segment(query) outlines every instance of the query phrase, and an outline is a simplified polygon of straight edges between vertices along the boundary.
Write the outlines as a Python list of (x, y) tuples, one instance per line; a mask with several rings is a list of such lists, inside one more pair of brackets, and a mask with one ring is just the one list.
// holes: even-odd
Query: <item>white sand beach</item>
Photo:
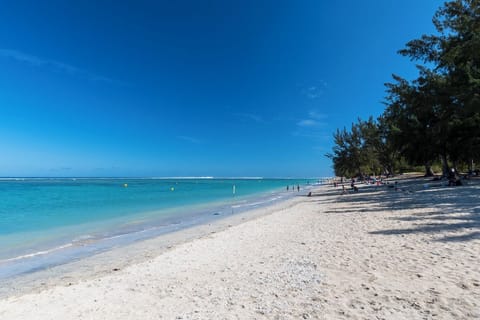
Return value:
[(43, 287), (32, 289), (30, 293), (12, 291), (0, 301), (0, 319), (307, 319), (480, 319), (480, 181), (471, 180), (467, 186), (447, 187), (421, 179), (415, 182), (400, 182), (398, 191), (385, 187), (361, 186), (359, 192), (340, 195), (340, 190), (329, 186), (317, 189), (311, 197), (297, 197), (286, 202), (218, 222), (218, 226), (203, 226), (203, 236), (187, 236), (188, 240), (169, 246), (160, 238), (115, 251), (97, 265), (90, 266), (90, 272), (77, 270), (76, 275), (46, 282)]

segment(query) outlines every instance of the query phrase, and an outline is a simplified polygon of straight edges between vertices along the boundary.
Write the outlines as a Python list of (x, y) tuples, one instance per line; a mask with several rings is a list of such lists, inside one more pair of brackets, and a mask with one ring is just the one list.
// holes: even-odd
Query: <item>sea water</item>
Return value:
[(228, 215), (264, 205), (300, 194), (293, 186), (301, 185), (303, 194), (307, 186), (316, 181), (305, 179), (234, 179), (186, 178), (162, 179), (148, 178), (143, 179), (71, 178), (13, 178), (0, 180), (0, 279), (7, 278), (64, 263), (136, 241), (145, 239)]

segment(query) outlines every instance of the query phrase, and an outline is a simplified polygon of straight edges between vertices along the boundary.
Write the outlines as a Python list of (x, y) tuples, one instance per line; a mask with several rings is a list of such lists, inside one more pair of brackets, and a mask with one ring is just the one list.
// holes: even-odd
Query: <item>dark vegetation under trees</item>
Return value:
[(433, 175), (433, 168), (442, 170), (444, 177), (452, 170), (474, 170), (474, 163), (480, 161), (480, 0), (457, 0), (447, 2), (437, 10), (432, 20), (437, 31), (436, 35), (424, 35), (419, 39), (411, 40), (399, 53), (417, 63), (418, 78), (411, 81), (404, 79), (397, 75), (393, 75), (393, 82), (386, 84), (385, 110), (381, 116), (352, 124), (350, 130), (344, 129), (335, 131), (333, 152), (326, 155), (333, 160), (333, 167), (337, 176), (362, 176), (368, 174), (384, 174), (391, 175), (402, 171), (422, 168), (426, 175)]

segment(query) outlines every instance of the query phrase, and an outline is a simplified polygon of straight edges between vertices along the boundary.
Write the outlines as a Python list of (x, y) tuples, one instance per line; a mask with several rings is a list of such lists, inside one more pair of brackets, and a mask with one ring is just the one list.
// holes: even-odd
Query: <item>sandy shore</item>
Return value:
[(421, 181), (400, 183), (397, 191), (391, 188), (362, 187), (358, 193), (343, 195), (332, 187), (320, 189), (311, 197), (299, 197), (258, 212), (221, 221), (217, 226), (204, 226), (202, 238), (191, 234), (188, 241), (169, 246), (167, 240), (157, 239), (105, 255), (99, 265), (89, 265), (95, 272), (88, 273), (86, 269), (47, 282), (43, 289), (36, 289), (27, 294), (11, 292), (0, 301), (0, 319), (283, 319), (480, 319), (480, 184), (472, 180), (468, 186), (450, 188)]

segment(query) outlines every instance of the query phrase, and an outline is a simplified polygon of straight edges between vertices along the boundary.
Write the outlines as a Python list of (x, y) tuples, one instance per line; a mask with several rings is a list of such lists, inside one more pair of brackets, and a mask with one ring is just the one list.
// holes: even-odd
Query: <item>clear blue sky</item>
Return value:
[(159, 1), (147, 0), (125, 1), (15, 1), (1, 1), (0, 9), (0, 176), (323, 176), (332, 174), (331, 162), (323, 156), (332, 148), (332, 134), (337, 127), (348, 126), (359, 117), (377, 116), (383, 111), (384, 85), (394, 73), (410, 78), (416, 74), (413, 64), (396, 53), (407, 41), (434, 30), (430, 18), (443, 1), (393, 0), (359, 1), (248, 1)]

